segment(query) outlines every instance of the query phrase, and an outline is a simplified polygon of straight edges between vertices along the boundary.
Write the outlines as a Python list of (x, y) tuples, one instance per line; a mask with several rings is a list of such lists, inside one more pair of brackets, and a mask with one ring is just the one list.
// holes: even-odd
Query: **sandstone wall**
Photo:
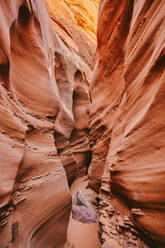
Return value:
[[(98, 56), (91, 88), (92, 103), (90, 117), (90, 129), (92, 152), (92, 161), (89, 170), (90, 186), (99, 192), (101, 186), (100, 218), (100, 222), (102, 229), (102, 239), (105, 240), (111, 238), (118, 239), (120, 244), (124, 247), (145, 247), (137, 237), (135, 229), (140, 228), (147, 235), (155, 241), (147, 241), (150, 247), (164, 246), (165, 240), (165, 193), (164, 189), (165, 185), (165, 170), (164, 161), (165, 157), (164, 124), (165, 119), (164, 115), (165, 73), (164, 49), (165, 39), (164, 27), (165, 23), (165, 5), (164, 1), (142, 1), (138, 0), (132, 1), (123, 0), (113, 1), (105, 0), (100, 3), (97, 39), (98, 39)], [(134, 222), (137, 228), (131, 230)]]
[[(164, 129), (164, 84), (165, 80), (164, 65), (164, 46), (165, 4), (163, 0), (159, 1), (137, 0), (104, 0), (100, 2), (97, 35), (97, 57), (94, 53), (96, 46), (95, 38), (98, 1), (91, 0), (77, 1), (65, 0), (6, 0), (0, 2), (0, 188), (0, 247), (5, 248), (48, 247), (64, 247), (71, 206), (71, 197), (68, 185), (72, 183), (75, 178), (84, 174), (90, 162), (92, 149), (92, 159), (89, 169), (89, 183), (91, 188), (100, 193), (100, 203), (99, 207), (100, 215), (101, 237), (102, 241), (116, 239), (122, 247), (165, 247), (165, 204)], [(90, 112), (90, 125), (88, 118)]]
[[(53, 15), (58, 12), (60, 18), (66, 17), (65, 18), (66, 24), (68, 19), (71, 19), (73, 23), (75, 23), (95, 40), (96, 40), (96, 36), (97, 18), (98, 10), (99, 0), (50, 0), (46, 0), (48, 4), (50, 12)], [(57, 19), (57, 14), (56, 17)]]
[[(58, 34), (58, 38), (65, 44), (61, 44), (57, 51), (56, 49), (55, 68), (55, 76), (59, 91), (64, 103), (65, 109), (61, 111), (56, 121), (55, 130), (55, 141), (58, 153), (64, 167), (66, 171), (69, 184), (71, 184), (76, 176), (80, 176), (84, 174), (90, 162), (91, 154), (89, 143), (89, 106), (90, 102), (89, 89), (89, 83), (91, 80), (94, 64), (94, 54), (96, 47), (96, 42), (86, 31), (81, 29), (73, 17), (72, 11), (72, 7), (64, 1), (60, 1), (46, 0), (47, 5), (54, 29), (55, 33)], [(66, 117), (65, 111), (69, 112), (73, 119), (69, 122)], [(88, 21), (88, 15), (83, 17)], [(96, 17), (93, 13), (93, 17), (96, 18)]]
[[(13, 247), (17, 248), (36, 247), (62, 247), (66, 241), (66, 235), (71, 207), (71, 197), (68, 185), (76, 175), (85, 173), (90, 151), (88, 140), (88, 125), (89, 97), (88, 90), (91, 73), (95, 43), (92, 38), (88, 40), (88, 35), (71, 20), (64, 29), (65, 23), (58, 21), (50, 20), (46, 8), (45, 2), (41, 0), (9, 0), (0, 2), (0, 124), (0, 228), (0, 248)], [(83, 43), (80, 50), (78, 46), (80, 39)], [(55, 27), (52, 28), (51, 21)]]

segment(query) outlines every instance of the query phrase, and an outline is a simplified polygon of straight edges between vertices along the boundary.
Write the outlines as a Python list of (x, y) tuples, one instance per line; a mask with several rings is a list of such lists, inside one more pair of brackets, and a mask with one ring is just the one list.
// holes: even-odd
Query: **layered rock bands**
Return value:
[(122, 0), (115, 0), (113, 1), (105, 0), (100, 2), (97, 36), (98, 42), (98, 55), (91, 87), (91, 93), (92, 103), (90, 113), (90, 131), (92, 151), (92, 159), (89, 171), (90, 184), (92, 188), (99, 192), (101, 187), (100, 198), (101, 198), (100, 207), (100, 222), (102, 230), (102, 237), (103, 241), (112, 238), (117, 239), (123, 247), (146, 247), (136, 237), (137, 230), (131, 228), (135, 222), (136, 228), (141, 230), (145, 233), (144, 238), (148, 236), (153, 239), (152, 242), (146, 241), (150, 247), (164, 247), (165, 243), (165, 143), (164, 135), (165, 133), (165, 117), (164, 113), (165, 99), (165, 34), (164, 30), (165, 22), (165, 2), (157, 0), (153, 1), (137, 0), (132, 1)]
[(17, 248), (36, 247), (63, 247), (66, 241), (67, 228), (71, 209), (71, 196), (68, 185), (72, 182), (75, 177), (84, 174), (90, 159), (90, 151), (88, 135), (89, 131), (88, 123), (89, 105), (89, 85), (93, 64), (93, 55), (96, 45), (94, 38), (81, 29), (73, 18), (64, 18), (66, 12), (64, 8), (59, 9), (54, 5), (54, 14), (50, 13), (51, 19), (48, 14), (47, 6), (50, 12), (50, 5), (54, 1), (30, 0), (6, 0), (0, 2), (0, 105), (0, 248), (13, 247)]
[(164, 109), (165, 103), (165, 55), (165, 34), (164, 30), (165, 20), (165, 2), (161, 0), (100, 0), (98, 17), (97, 34), (97, 51), (95, 55), (96, 41), (96, 29), (98, 0), (1, 0), (0, 5), (0, 189), (0, 248), (62, 248), (66, 241), (66, 235), (71, 209), (71, 196), (69, 188), (75, 178), (84, 175), (88, 169), (90, 187), (99, 193), (99, 219), (101, 230), (101, 239), (105, 246), (112, 246), (128, 248), (139, 247), (165, 247), (165, 141), (164, 137), (165, 121)]

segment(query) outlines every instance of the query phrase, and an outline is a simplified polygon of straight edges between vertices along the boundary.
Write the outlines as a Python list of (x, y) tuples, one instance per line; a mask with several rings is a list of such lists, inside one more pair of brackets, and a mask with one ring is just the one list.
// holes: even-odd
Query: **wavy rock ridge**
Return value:
[[(0, 43), (0, 148), (1, 173), (0, 178), (0, 248), (13, 247), (17, 248), (36, 247), (63, 247), (66, 241), (67, 228), (71, 209), (71, 194), (68, 186), (76, 176), (84, 174), (90, 157), (90, 151), (88, 135), (89, 91), (89, 81), (91, 76), (95, 43), (93, 39), (88, 38), (88, 35), (71, 20), (67, 27), (56, 14), (56, 20), (52, 20), (54, 30), (53, 31), (44, 1), (7, 0), (0, 3), (0, 28), (1, 32)], [(78, 48), (81, 39), (82, 48)]]
[(97, 16), (98, 10), (99, 0), (61, 0), (46, 0), (49, 10), (51, 14), (56, 16), (56, 19), (58, 14), (59, 18), (65, 17), (65, 21), (69, 19), (70, 20), (75, 23), (80, 27), (87, 33), (95, 40), (96, 40), (96, 36)]
[(92, 105), (90, 115), (90, 129), (92, 152), (92, 160), (89, 170), (90, 184), (98, 193), (101, 187), (100, 195), (101, 199), (100, 206), (100, 222), (102, 230), (102, 239), (107, 241), (110, 237), (118, 240), (123, 247), (146, 247), (136, 237), (136, 231), (132, 229), (132, 222), (154, 240), (149, 243), (149, 247), (164, 247), (165, 243), (165, 193), (164, 189), (165, 185), (164, 146), (165, 148), (164, 135), (164, 106), (165, 58), (164, 54), (165, 36), (164, 32), (165, 18), (165, 1), (111, 1), (105, 0), (100, 3), (98, 26), (98, 57), (91, 88)]

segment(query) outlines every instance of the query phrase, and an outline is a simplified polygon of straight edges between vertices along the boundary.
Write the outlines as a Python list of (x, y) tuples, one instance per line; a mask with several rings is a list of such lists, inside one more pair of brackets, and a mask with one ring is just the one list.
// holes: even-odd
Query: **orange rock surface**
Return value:
[(164, 247), (165, 243), (165, 168), (164, 164), (165, 156), (164, 125), (165, 117), (164, 112), (165, 68), (165, 35), (164, 31), (165, 19), (165, 1), (129, 1), (113, 0), (115, 1), (103, 0), (100, 4), (97, 36), (98, 40), (98, 57), (91, 87), (91, 91), (92, 103), (90, 117), (90, 129), (92, 152), (92, 161), (89, 169), (90, 185), (98, 192), (101, 186), (100, 197), (101, 197), (100, 210), (100, 221), (102, 228), (102, 239), (105, 240), (111, 237), (115, 239), (125, 247), (146, 247), (136, 237), (135, 233), (131, 228), (131, 223), (135, 223), (136, 227), (140, 228), (147, 235), (153, 239), (148, 245), (151, 247)]
[(51, 15), (56, 15), (56, 18), (65, 18), (66, 24), (68, 20), (70, 20), (75, 24), (76, 24), (80, 27), (87, 33), (95, 40), (96, 40), (96, 34), (97, 18), (98, 10), (99, 0), (50, 0), (46, 0)]
[(69, 184), (71, 184), (76, 176), (80, 176), (84, 174), (91, 158), (91, 154), (88, 135), (89, 135), (89, 106), (90, 102), (89, 89), (89, 83), (91, 79), (94, 63), (94, 53), (96, 48), (96, 44), (95, 40), (79, 27), (73, 17), (70, 13), (71, 11), (65, 1), (60, 1), (46, 0), (47, 7), (50, 15), (54, 30), (57, 35), (60, 42), (56, 55), (54, 62), (55, 64), (55, 76), (61, 98), (63, 101), (64, 109), (60, 111), (56, 120), (55, 137), (55, 141), (58, 153), (66, 172)]
[[(66, 241), (66, 237), (71, 208), (71, 194), (68, 186), (76, 176), (84, 174), (90, 157), (90, 151), (88, 135), (89, 91), (89, 81), (91, 77), (93, 62), (93, 54), (96, 46), (95, 41), (72, 20), (65, 26), (66, 20), (57, 18), (62, 15), (59, 8), (50, 19), (46, 8), (45, 1), (15, 0), (0, 1), (0, 4), (0, 94), (0, 200), (0, 248), (11, 247), (19, 248), (34, 247), (63, 247)], [(79, 45), (81, 40), (81, 48)]]
[[(99, 226), (90, 226), (90, 233), (81, 222), (80, 228), (85, 236), (79, 236), (77, 222), (71, 220), (68, 228), (71, 210), (72, 198), (69, 187), (78, 177), (82, 177), (88, 170), (89, 186), (99, 193), (99, 198), (93, 199), (99, 210), (100, 235), (103, 246), (112, 246), (125, 248), (144, 247), (164, 248), (165, 244), (165, 150), (164, 127), (165, 117), (164, 112), (165, 54), (165, 2), (161, 0), (150, 1), (144, 0), (104, 0), (100, 1), (97, 25), (98, 0), (5, 0), (0, 2), (0, 191), (0, 248), (61, 248), (71, 246), (73, 241), (78, 248), (80, 238), (82, 247), (87, 233), (88, 246), (100, 246), (100, 240), (90, 239), (90, 234), (96, 235)], [(86, 187), (83, 192), (93, 192)], [(76, 190), (82, 184), (76, 183)], [(78, 234), (74, 237), (74, 229)]]

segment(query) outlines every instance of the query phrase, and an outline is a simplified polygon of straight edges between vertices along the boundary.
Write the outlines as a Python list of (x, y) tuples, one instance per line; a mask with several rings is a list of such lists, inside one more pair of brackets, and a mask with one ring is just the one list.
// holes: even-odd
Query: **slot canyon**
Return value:
[(165, 248), (165, 77), (165, 0), (159, 0), (0, 0), (0, 7), (0, 248)]

